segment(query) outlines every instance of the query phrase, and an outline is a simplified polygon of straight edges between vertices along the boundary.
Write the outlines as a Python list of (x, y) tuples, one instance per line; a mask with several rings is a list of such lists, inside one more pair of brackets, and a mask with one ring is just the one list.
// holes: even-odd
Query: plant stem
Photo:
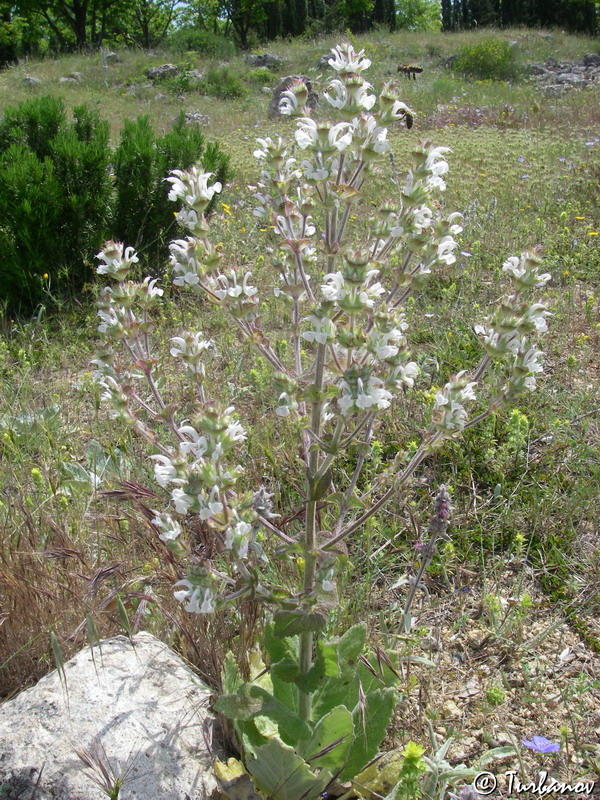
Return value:
[[(316, 565), (317, 531), (317, 500), (315, 496), (316, 482), (315, 478), (319, 465), (319, 448), (313, 445), (309, 455), (308, 474), (308, 486), (305, 521), (305, 538), (303, 595), (307, 599), (312, 593), (314, 588)], [(316, 357), (314, 379), (315, 398), (312, 404), (311, 421), (311, 432), (319, 439), (321, 431), (322, 402), (321, 395), (324, 377), (326, 345), (319, 345)], [(312, 667), (313, 635), (311, 631), (301, 633), (299, 661), (301, 670), (305, 675)], [(302, 719), (309, 720), (311, 716), (311, 697), (310, 693), (299, 690), (299, 712)]]

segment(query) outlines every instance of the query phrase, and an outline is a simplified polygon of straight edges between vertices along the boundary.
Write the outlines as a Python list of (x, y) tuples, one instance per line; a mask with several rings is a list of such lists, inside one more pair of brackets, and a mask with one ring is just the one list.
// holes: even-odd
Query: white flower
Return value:
[(172, 500), (175, 506), (176, 512), (182, 515), (186, 515), (191, 507), (194, 503), (194, 498), (186, 493), (183, 489), (179, 488), (173, 489), (171, 494)]
[(324, 97), (331, 106), (340, 109), (344, 108), (348, 99), (348, 93), (345, 87), (339, 79), (333, 79), (328, 87), (328, 91), (324, 92)]
[(185, 579), (174, 584), (174, 588), (178, 586), (183, 586), (187, 588), (174, 592), (175, 599), (180, 602), (186, 602), (185, 610), (192, 613), (205, 614), (214, 613), (215, 608), (214, 596), (211, 587), (193, 585), (189, 580)]
[(335, 273), (330, 273), (324, 276), (325, 283), (321, 285), (321, 291), (325, 300), (328, 301), (338, 302), (346, 296), (345, 282), (342, 272), (339, 271)]
[(159, 537), (164, 542), (175, 540), (181, 533), (182, 531), (181, 525), (177, 521), (173, 519), (171, 515), (163, 512), (163, 513), (154, 510), (155, 517), (150, 521), (160, 530)]
[(299, 108), (298, 100), (296, 94), (292, 91), (283, 91), (280, 97), (279, 104), (279, 113), (283, 115), (293, 115)]
[(182, 200), (186, 205), (201, 213), (212, 199), (215, 193), (221, 192), (222, 186), (220, 182), (216, 182), (209, 186), (208, 182), (214, 173), (204, 173), (195, 166), (186, 171), (174, 170), (166, 180), (171, 183), (172, 187), (168, 194), (168, 199), (172, 201)]
[(225, 548), (229, 550), (233, 550), (239, 558), (245, 559), (247, 556), (249, 543), (247, 536), (252, 530), (252, 526), (244, 521), (239, 521), (235, 526), (231, 526), (227, 529), (224, 542)]
[(312, 329), (302, 333), (302, 338), (309, 342), (316, 342), (320, 344), (325, 344), (334, 341), (336, 328), (332, 320), (326, 317), (321, 317), (311, 314), (303, 320), (312, 324)]
[(395, 383), (397, 388), (399, 388), (401, 384), (405, 384), (408, 388), (413, 388), (415, 380), (419, 373), (419, 366), (414, 362), (408, 362), (407, 364), (398, 366), (394, 371), (392, 378)]
[(332, 49), (333, 56), (329, 60), (329, 65), (338, 72), (347, 73), (359, 73), (369, 68), (371, 64), (371, 60), (363, 58), (365, 50), (361, 50), (357, 53), (351, 44), (344, 44)]
[(223, 505), (220, 500), (219, 486), (214, 485), (207, 500), (204, 494), (198, 497), (200, 505), (200, 511), (199, 513), (201, 520), (207, 520), (215, 515), (223, 512)]
[(124, 249), (124, 243), (116, 242), (111, 240), (106, 242), (102, 250), (95, 257), (103, 262), (97, 268), (97, 274), (107, 274), (112, 276), (119, 280), (124, 280), (132, 265), (138, 262), (138, 257), (133, 247), (128, 247)]
[(503, 271), (509, 275), (520, 288), (543, 287), (551, 278), (550, 273), (538, 273), (537, 266), (540, 259), (533, 253), (526, 252), (522, 253), (520, 258), (514, 256), (507, 259), (503, 265)]
[(380, 378), (370, 377), (367, 382), (366, 386), (361, 378), (357, 378), (357, 388), (354, 395), (351, 385), (343, 378), (340, 383), (343, 393), (338, 399), (338, 403), (344, 416), (356, 409), (368, 409), (374, 406), (379, 409), (385, 409), (389, 407), (392, 399), (392, 394), (387, 390), (383, 388), (383, 383)]
[(151, 458), (157, 462), (154, 467), (155, 480), (162, 488), (166, 488), (169, 484), (178, 478), (178, 472), (171, 459), (164, 455), (152, 455)]

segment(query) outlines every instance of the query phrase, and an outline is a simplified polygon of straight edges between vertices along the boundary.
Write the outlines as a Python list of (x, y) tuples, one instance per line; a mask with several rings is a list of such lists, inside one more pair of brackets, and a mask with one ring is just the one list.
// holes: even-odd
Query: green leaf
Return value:
[(226, 764), (220, 761), (216, 761), (213, 766), (222, 795), (228, 800), (260, 800), (259, 795), (255, 792), (250, 776), (245, 770), (241, 762), (231, 757)]
[(233, 654), (230, 650), (226, 655), (221, 675), (223, 693), (227, 695), (236, 693), (239, 688), (243, 683), (243, 680), (241, 676)]
[(483, 754), (477, 761), (477, 767), (482, 767), (497, 758), (501, 758), (518, 753), (516, 749), (513, 745), (507, 745), (490, 749)]
[(299, 740), (308, 738), (310, 734), (310, 728), (300, 717), (262, 688), (256, 685), (244, 684), (240, 689), (239, 693), (220, 697), (215, 704), (215, 709), (229, 718), (235, 720), (251, 720), (259, 716), (265, 716), (277, 724), (282, 738), (291, 744), (296, 744)]
[(312, 768), (316, 766), (330, 768), (333, 772), (337, 770), (345, 761), (354, 739), (354, 731), (352, 714), (344, 706), (338, 706), (331, 711), (317, 723), (310, 738), (307, 742), (301, 742), (298, 751)]
[(360, 771), (377, 753), (380, 745), (384, 738), (396, 704), (396, 692), (390, 688), (384, 688), (367, 693), (364, 714), (364, 721), (358, 704), (353, 713), (355, 737), (345, 766), (340, 776), (341, 780), (347, 780), (357, 775)]
[(311, 772), (305, 761), (292, 748), (275, 738), (256, 750), (255, 756), (249, 756), (247, 765), (248, 769), (254, 780), (256, 788), (271, 800), (316, 800), (331, 780), (331, 774), (324, 770), (318, 776)]
[(274, 616), (274, 635), (281, 638), (285, 638), (298, 635), (304, 632), (310, 632), (317, 633), (324, 630), (327, 621), (324, 614), (317, 612), (307, 612), (299, 610), (295, 611), (287, 611), (277, 612)]
[(352, 665), (356, 660), (365, 647), (367, 630), (365, 623), (359, 623), (351, 628), (339, 639), (338, 646), (338, 657), (340, 664), (345, 663)]

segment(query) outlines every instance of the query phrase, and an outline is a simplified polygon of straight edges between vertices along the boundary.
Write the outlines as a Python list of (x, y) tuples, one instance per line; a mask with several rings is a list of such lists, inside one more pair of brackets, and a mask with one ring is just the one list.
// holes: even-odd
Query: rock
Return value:
[(549, 70), (558, 66), (558, 62), (554, 57), (550, 56), (546, 58), (545, 65)]
[(42, 85), (43, 81), (39, 78), (34, 76), (25, 76), (23, 79), (23, 83), (30, 86), (37, 86)]
[(279, 115), (279, 104), (283, 93), (289, 89), (294, 79), (299, 79), (303, 80), (308, 90), (308, 99), (307, 104), (309, 108), (314, 109), (318, 101), (318, 93), (312, 90), (312, 85), (310, 81), (306, 76), (298, 75), (291, 75), (281, 79), (272, 91), (272, 98), (269, 104), (268, 111), (269, 117), (275, 117)]
[(460, 719), (462, 716), (462, 712), (456, 703), (452, 700), (446, 700), (443, 705), (441, 714), (444, 719)]
[(159, 66), (149, 68), (146, 73), (147, 77), (151, 80), (161, 80), (170, 77), (175, 77), (181, 72), (181, 68), (171, 63), (166, 63)]
[(121, 60), (116, 52), (109, 52), (103, 55), (103, 61), (108, 64), (120, 63)]
[(126, 637), (120, 636), (105, 640), (94, 649), (95, 667), (90, 648), (86, 648), (64, 665), (68, 694), (64, 691), (57, 670), (51, 673), (13, 699), (3, 704), (0, 716), (0, 797), (29, 800), (37, 783), (36, 800), (100, 800), (102, 793), (84, 772), (85, 768), (74, 750), (85, 749), (105, 756), (116, 769), (130, 770), (121, 796), (125, 800), (193, 800), (210, 797), (216, 787), (203, 734), (208, 723), (207, 708), (211, 693), (177, 655), (150, 634), (143, 632), (133, 638), (134, 648)]
[(532, 64), (527, 67), (528, 74), (535, 76), (543, 76), (552, 74), (551, 70), (550, 70), (544, 66), (537, 64)]
[(330, 68), (329, 60), (334, 57), (332, 53), (328, 53), (319, 57), (317, 68), (320, 69), (326, 69)]
[(600, 67), (600, 54), (590, 53), (584, 56), (583, 61), (584, 66), (589, 67)]
[(64, 77), (59, 77), (58, 82), (61, 84), (67, 84), (78, 83), (77, 79), (71, 76), (62, 76)]
[(266, 67), (270, 69), (276, 69), (282, 65), (283, 61), (280, 57), (274, 54), (267, 52), (262, 54), (250, 54), (246, 56), (245, 61), (248, 65), (254, 68)]
[[(207, 125), (210, 121), (209, 115), (203, 115), (200, 111), (196, 110), (194, 111), (187, 111), (185, 114), (185, 124), (190, 125)], [(177, 122), (177, 117), (174, 121), (172, 122)]]
[(583, 87), (587, 84), (586, 80), (579, 75), (571, 72), (558, 74), (554, 77), (554, 81), (559, 84), (569, 84), (573, 86)]

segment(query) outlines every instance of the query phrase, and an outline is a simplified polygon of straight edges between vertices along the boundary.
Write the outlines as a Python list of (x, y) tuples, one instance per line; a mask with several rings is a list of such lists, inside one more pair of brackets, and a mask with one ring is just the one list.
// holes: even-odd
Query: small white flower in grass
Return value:
[(332, 568), (326, 572), (321, 583), (323, 591), (327, 592), (331, 592), (335, 591), (334, 574), (334, 569)]
[(174, 596), (176, 600), (185, 604), (185, 610), (191, 613), (206, 614), (211, 614), (216, 610), (214, 594), (210, 587), (194, 585), (191, 581), (185, 579), (174, 584), (174, 588), (178, 586), (184, 586), (184, 590), (175, 591)]
[(548, 326), (545, 318), (551, 314), (542, 303), (535, 303), (529, 307), (524, 316), (523, 321), (527, 327), (533, 326), (539, 335), (548, 331)]
[(407, 364), (401, 365), (395, 368), (392, 374), (392, 380), (398, 389), (403, 384), (409, 388), (413, 388), (415, 381), (419, 373), (419, 368), (416, 362), (408, 362)]
[(202, 520), (206, 520), (214, 516), (223, 512), (223, 505), (220, 499), (220, 494), (218, 485), (213, 487), (208, 498), (203, 494), (201, 498), (200, 494), (198, 498), (200, 505), (200, 510), (199, 515)]
[(468, 414), (463, 404), (467, 401), (476, 399), (474, 388), (477, 382), (465, 382), (466, 371), (461, 371), (454, 379), (447, 383), (442, 391), (437, 392), (432, 417), (433, 423), (438, 429), (447, 433), (462, 431), (468, 418)]
[(252, 530), (252, 526), (244, 521), (240, 521), (227, 529), (224, 542), (225, 548), (233, 551), (238, 557), (243, 559), (247, 558), (249, 542), (247, 536)]
[(321, 291), (325, 300), (333, 302), (338, 302), (346, 296), (346, 291), (344, 277), (341, 271), (334, 273), (330, 273), (324, 276), (325, 283), (321, 285)]
[(123, 243), (117, 242), (110, 240), (105, 243), (102, 250), (95, 257), (103, 262), (98, 266), (96, 270), (98, 274), (107, 274), (120, 281), (125, 279), (132, 265), (138, 262), (138, 257), (133, 247), (125, 247)]
[(171, 497), (177, 513), (182, 515), (186, 515), (191, 507), (194, 505), (194, 498), (188, 494), (181, 488), (178, 487), (172, 490)]
[(160, 454), (150, 456), (156, 462), (154, 466), (155, 479), (162, 488), (166, 488), (168, 485), (178, 478), (178, 472), (171, 459), (167, 456)]
[(170, 514), (153, 510), (155, 516), (151, 521), (153, 525), (159, 529), (159, 537), (162, 541), (166, 542), (174, 540), (181, 534), (182, 530), (181, 526)]

